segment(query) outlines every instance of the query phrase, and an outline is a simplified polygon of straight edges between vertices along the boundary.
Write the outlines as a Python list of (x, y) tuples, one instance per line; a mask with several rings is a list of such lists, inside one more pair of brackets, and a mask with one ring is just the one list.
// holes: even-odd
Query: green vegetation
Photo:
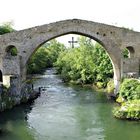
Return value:
[(73, 48), (65, 48), (63, 44), (60, 43), (55, 40), (53, 40), (39, 48), (36, 52), (31, 58), (28, 64), (27, 71), (30, 74), (40, 73), (41, 72), (45, 69), (49, 67), (55, 66), (57, 71), (65, 82), (70, 82), (78, 84), (93, 84), (93, 83), (100, 88), (105, 88), (108, 82), (113, 76), (113, 70), (112, 65), (110, 59), (108, 55), (102, 46), (96, 43), (96, 44), (92, 42), (89, 38), (81, 36), (79, 39), (79, 47)]
[(123, 119), (139, 120), (140, 120), (140, 100), (129, 100), (131, 101), (124, 102), (121, 106), (117, 107), (116, 106), (113, 112), (115, 116), (115, 117)]
[(12, 56), (17, 56), (17, 54), (18, 52), (16, 47), (14, 46), (9, 46), (7, 52), (9, 54)]
[[(115, 107), (113, 111), (114, 116), (121, 119), (139, 120), (140, 120), (140, 81), (138, 79), (134, 79), (132, 78), (130, 79), (124, 79), (122, 83), (121, 84), (119, 91), (118, 98), (116, 100), (119, 104), (119, 106)], [(129, 52), (127, 48), (125, 48), (122, 53), (124, 57), (124, 58), (128, 58), (129, 56)]]
[(0, 26), (0, 35), (1, 35), (15, 31), (12, 27), (12, 23), (10, 22), (6, 22), (8, 23), (4, 23), (4, 24)]
[(139, 81), (136, 79), (124, 79), (123, 83), (122, 83), (120, 88), (119, 95), (120, 96), (126, 100), (127, 102), (127, 100), (131, 100), (140, 99), (140, 81)]
[(125, 48), (122, 52), (122, 54), (124, 58), (128, 58), (129, 56), (129, 52), (127, 48)]
[(30, 74), (34, 74), (38, 73), (43, 72), (43, 70), (49, 67), (52, 67), (54, 62), (57, 60), (59, 53), (65, 49), (64, 45), (60, 43), (55, 40), (50, 41), (49, 43), (45, 44), (36, 51), (31, 58), (28, 63), (27, 69), (27, 73)]
[(116, 101), (120, 103), (120, 106), (115, 107), (113, 112), (115, 117), (119, 118), (124, 119), (139, 120), (140, 118), (140, 81), (136, 79), (124, 79), (124, 80), (121, 85), (118, 97)]
[(78, 84), (95, 84), (101, 88), (105, 88), (108, 82), (113, 76), (113, 70), (111, 62), (109, 57), (104, 48), (100, 45), (96, 43), (95, 45), (89, 38), (81, 36), (79, 39), (79, 44), (80, 46), (76, 48), (69, 48), (64, 51), (65, 52), (60, 53), (60, 54), (55, 64), (57, 71), (62, 77), (64, 81), (77, 83)]
[(17, 56), (17, 52), (18, 53), (16, 48), (14, 46), (11, 50), (11, 55), (13, 56)]
[(109, 94), (113, 94), (114, 92), (114, 82), (112, 78), (107, 84), (107, 93)]

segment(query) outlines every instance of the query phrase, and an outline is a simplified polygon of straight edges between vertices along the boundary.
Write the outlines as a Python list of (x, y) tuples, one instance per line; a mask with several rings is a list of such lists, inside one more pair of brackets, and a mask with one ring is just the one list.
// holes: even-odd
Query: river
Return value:
[(21, 105), (16, 107), (12, 110), (6, 111), (0, 114), (0, 140), (140, 140), (140, 126), (139, 122), (131, 121), (124, 121), (116, 119), (112, 116), (113, 103), (107, 99), (103, 93), (96, 92), (92, 89), (87, 87), (83, 88), (79, 86), (71, 86), (63, 83), (59, 77), (54, 74), (54, 70), (49, 69), (42, 75), (35, 76), (38, 78), (34, 84), (34, 88), (37, 88), (41, 86), (44, 87), (40, 96), (34, 101), (25, 105)]

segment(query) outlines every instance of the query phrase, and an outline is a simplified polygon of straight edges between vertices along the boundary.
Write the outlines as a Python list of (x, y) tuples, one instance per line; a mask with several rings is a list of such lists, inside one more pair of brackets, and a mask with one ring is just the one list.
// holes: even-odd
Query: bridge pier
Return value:
[(27, 101), (32, 100), (38, 97), (39, 96), (38, 92), (35, 92), (33, 88), (32, 83), (25, 82), (21, 82), (21, 77), (18, 75), (13, 75), (9, 76), (4, 76), (4, 77), (5, 85), (7, 80), (7, 84), (6, 86), (8, 87), (4, 87), (3, 85), (4, 83), (0, 84), (0, 112), (5, 110), (8, 109), (9, 109), (16, 105), (20, 104), (24, 102), (29, 102)]
[(114, 79), (114, 95), (117, 95), (119, 91), (120, 85), (120, 80)]
[(117, 67), (116, 65), (116, 68), (114, 64), (113, 66), (114, 74), (114, 79), (113, 77), (114, 83), (114, 95), (116, 96), (118, 94), (120, 86), (121, 80), (121, 70), (119, 69), (122, 69)]

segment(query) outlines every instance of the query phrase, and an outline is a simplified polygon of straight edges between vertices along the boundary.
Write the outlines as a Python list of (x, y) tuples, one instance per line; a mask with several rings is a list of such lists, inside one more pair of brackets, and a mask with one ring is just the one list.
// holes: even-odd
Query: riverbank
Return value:
[(113, 109), (113, 113), (116, 118), (126, 120), (140, 120), (140, 81), (138, 79), (130, 78), (128, 79), (124, 79), (121, 84), (117, 100), (116, 101), (120, 104)]
[[(106, 87), (104, 89), (101, 85), (103, 84), (96, 84), (98, 83), (94, 84), (85, 84), (74, 81), (70, 80), (72, 81), (66, 82), (64, 80), (64, 83), (67, 83), (69, 85), (78, 85), (82, 87), (89, 87), (94, 90), (98, 92), (102, 92), (105, 93), (105, 94), (109, 100), (110, 99), (116, 101), (116, 95), (114, 93), (114, 83), (113, 79), (109, 79), (111, 80), (108, 82)], [(61, 75), (58, 74), (60, 78), (61, 78)]]
[(128, 101), (123, 103), (123, 104), (120, 105), (122, 106), (115, 107), (113, 111), (115, 117), (120, 119), (127, 120), (133, 120), (140, 121), (140, 100), (131, 100), (133, 101)]
[[(110, 80), (108, 83), (106, 88), (102, 88), (102, 84), (98, 83), (100, 84), (80, 84), (78, 83), (79, 85), (82, 85), (82, 87), (89, 87), (94, 89), (95, 91), (100, 92), (104, 92), (109, 100), (113, 100), (114, 102), (119, 103), (114, 107), (112, 113), (113, 111), (113, 116), (118, 119), (129, 120), (134, 120), (139, 121), (140, 119), (140, 96), (139, 92), (140, 88), (140, 81), (138, 79), (130, 78), (128, 79), (124, 79), (121, 84), (120, 87), (119, 92), (116, 97), (113, 92), (114, 92), (114, 87), (113, 80)], [(71, 84), (78, 84), (77, 83), (77, 82), (68, 82)]]
[(11, 109), (15, 106), (25, 103), (29, 102), (37, 98), (39, 95), (40, 94), (39, 91), (35, 91), (32, 86), (32, 84), (27, 84), (27, 83), (23, 85), (20, 92), (20, 95), (15, 94), (13, 91), (13, 89), (4, 87), (5, 86), (1, 85), (0, 103), (0, 112), (2, 112), (6, 110)]

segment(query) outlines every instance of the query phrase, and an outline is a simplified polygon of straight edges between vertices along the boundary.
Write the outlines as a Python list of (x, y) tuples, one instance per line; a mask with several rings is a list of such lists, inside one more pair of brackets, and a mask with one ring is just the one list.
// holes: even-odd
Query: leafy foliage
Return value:
[(96, 83), (96, 85), (100, 86), (100, 88), (106, 87), (107, 83), (113, 76), (113, 70), (111, 62), (109, 57), (103, 47), (96, 43), (92, 42), (89, 38), (81, 36), (79, 39), (79, 47), (73, 48), (68, 48), (66, 49), (63, 44), (60, 43), (55, 40), (53, 40), (41, 47), (31, 58), (28, 64), (28, 73), (32, 74), (35, 73), (40, 73), (40, 71), (42, 71), (47, 67), (52, 67), (54, 63), (55, 68), (56, 67), (57, 71), (62, 77), (64, 81), (77, 83), (78, 84), (89, 84)]
[(107, 93), (111, 94), (114, 93), (114, 82), (112, 78), (107, 84)]
[(121, 104), (120, 105), (120, 106), (114, 108), (114, 109), (113, 113), (115, 117), (123, 119), (127, 119), (140, 120), (140, 81), (136, 79), (130, 78), (132, 79), (124, 79), (122, 83), (121, 84), (118, 97), (116, 101)]
[(27, 68), (27, 73), (30, 74), (34, 74), (42, 72), (45, 68), (50, 67), (52, 67), (54, 62), (57, 60), (59, 53), (65, 49), (64, 45), (60, 43), (55, 40), (54, 40), (50, 41), (51, 42), (45, 44), (36, 51), (31, 58), (28, 63)]
[(7, 52), (9, 55), (13, 56), (17, 56), (17, 54), (18, 52), (16, 47), (14, 46), (9, 46)]
[(111, 62), (109, 57), (103, 47), (102, 47), (98, 44), (94, 44), (91, 40), (83, 36), (79, 38), (79, 44), (80, 46), (76, 48), (69, 48), (63, 52), (61, 52), (55, 64), (57, 70), (61, 75), (65, 82), (66, 81), (75, 81), (76, 83), (85, 84), (101, 82), (100, 85), (103, 85), (101, 86), (105, 87), (109, 79), (113, 77), (113, 70)]
[(17, 50), (15, 47), (11, 49), (11, 55), (13, 56), (17, 56), (18, 51)]
[(0, 35), (2, 35), (6, 33), (9, 33), (15, 31), (12, 27), (12, 26), (11, 22), (8, 22), (6, 23), (1, 26), (0, 27)]
[(125, 100), (129, 100), (140, 99), (140, 82), (136, 79), (124, 79), (123, 83), (121, 85), (119, 93), (119, 96), (123, 97)]
[(127, 48), (125, 48), (122, 53), (122, 54), (124, 58), (128, 58), (129, 56), (129, 52)]
[(130, 100), (132, 101), (128, 101), (122, 104), (121, 107), (115, 107), (113, 111), (115, 117), (123, 119), (139, 120), (140, 120), (140, 100)]

